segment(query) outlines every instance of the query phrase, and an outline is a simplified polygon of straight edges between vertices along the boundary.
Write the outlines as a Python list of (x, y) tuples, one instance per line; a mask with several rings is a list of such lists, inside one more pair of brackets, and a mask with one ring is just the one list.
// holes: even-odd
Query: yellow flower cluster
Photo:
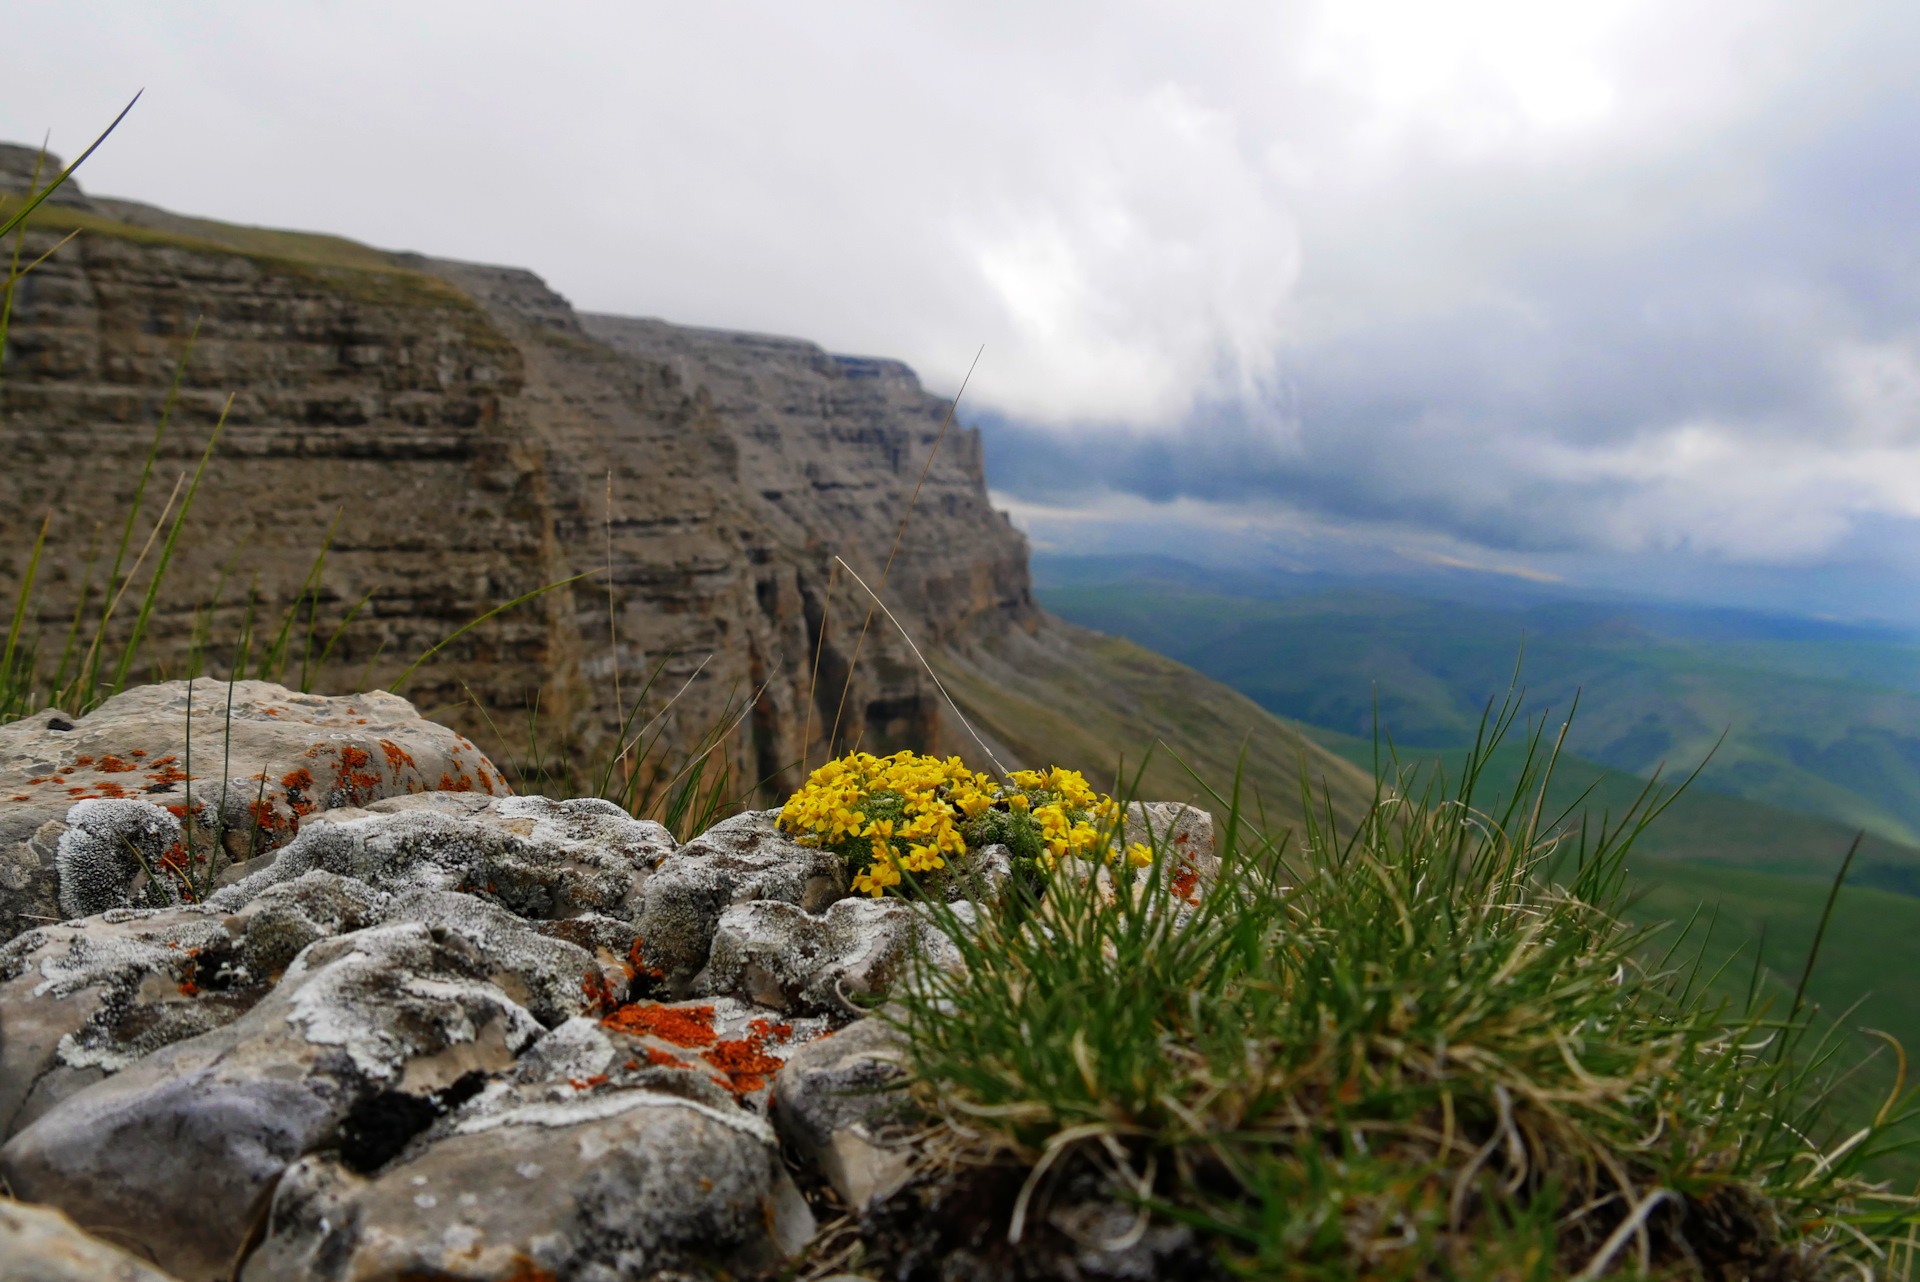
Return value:
[[(1094, 792), (1080, 772), (1054, 767), (1048, 770), (1014, 771), (1008, 777), (1016, 787), (1032, 792), (1049, 792), (1059, 798), (1033, 807), (1030, 811), (1048, 851), (1048, 864), (1069, 856), (1092, 860), (1104, 855), (1107, 862), (1115, 858), (1110, 837), (1119, 820), (1119, 806), (1110, 797)], [(1151, 862), (1151, 851), (1137, 844), (1128, 847), (1127, 856), (1131, 864), (1142, 867)], [(1013, 809), (1027, 811), (1031, 802), (1028, 798), (1015, 793)], [(1074, 812), (1084, 813), (1085, 819), (1076, 819)]]
[(780, 827), (800, 833), (808, 844), (838, 846), (855, 839), (866, 841), (872, 864), (853, 879), (853, 889), (877, 897), (902, 881), (902, 870), (921, 875), (945, 868), (946, 856), (963, 854), (967, 845), (957, 823), (977, 817), (994, 804), (994, 786), (989, 777), (967, 770), (958, 757), (942, 759), (902, 752), (883, 759), (861, 752), (828, 762), (782, 807)]

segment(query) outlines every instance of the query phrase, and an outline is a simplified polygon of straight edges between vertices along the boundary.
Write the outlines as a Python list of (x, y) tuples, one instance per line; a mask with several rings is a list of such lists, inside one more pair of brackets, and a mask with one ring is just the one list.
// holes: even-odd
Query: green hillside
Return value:
[(1040, 588), (1042, 602), (1063, 617), (1169, 655), (1235, 688), (1278, 715), (1351, 735), (1370, 736), (1377, 708), (1380, 725), (1401, 743), (1454, 748), (1468, 742), (1486, 699), (1506, 688), (1524, 642), (1529, 706), (1564, 711), (1579, 692), (1582, 709), (1568, 740), (1570, 750), (1609, 768), (1635, 775), (1692, 766), (1714, 753), (1700, 780), (1703, 788), (1861, 827), (1893, 842), (1920, 846), (1920, 644), (1872, 632), (1798, 621), (1799, 627), (1728, 615), (1567, 600), (1482, 604), (1351, 585), (1262, 597), (1187, 586), (1169, 576), (1118, 582), (1085, 575)]

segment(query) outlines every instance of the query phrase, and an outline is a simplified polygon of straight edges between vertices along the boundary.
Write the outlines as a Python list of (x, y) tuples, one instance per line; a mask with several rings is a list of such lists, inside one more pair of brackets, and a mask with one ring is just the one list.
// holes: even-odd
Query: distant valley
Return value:
[(1162, 652), (1236, 689), (1276, 714), (1370, 745), (1375, 725), (1405, 750), (1446, 750), (1468, 745), (1488, 699), (1506, 691), (1525, 649), (1519, 675), (1530, 708), (1560, 717), (1580, 699), (1567, 750), (1603, 768), (1637, 777), (1685, 775), (1705, 760), (1696, 788), (1826, 819), (1905, 847), (1920, 847), (1920, 641), (1892, 630), (1657, 603), (1574, 598), (1530, 585), (1462, 581), (1436, 586), (1322, 576), (1227, 576), (1169, 562), (1035, 557), (1036, 593), (1059, 616)]

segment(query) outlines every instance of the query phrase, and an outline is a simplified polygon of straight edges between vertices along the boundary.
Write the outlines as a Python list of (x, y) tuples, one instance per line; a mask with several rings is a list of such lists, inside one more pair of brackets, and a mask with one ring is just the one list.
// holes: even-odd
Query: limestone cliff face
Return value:
[[(604, 758), (651, 672), (642, 723), (686, 684), (666, 720), (666, 745), (683, 751), (731, 705), (743, 719), (726, 747), (737, 780), (791, 787), (802, 756), (821, 761), (869, 599), (831, 561), (841, 555), (875, 588), (946, 409), (902, 365), (830, 356), (809, 344), (578, 314), (528, 272), (385, 254), (335, 238), (231, 227), (72, 191), (37, 214), (24, 248), (35, 256), (76, 225), (84, 231), (21, 284), (0, 375), (0, 593), (11, 599), (42, 516), (52, 512), (35, 611), (49, 655), (62, 643), (97, 527), (109, 559), (174, 372), (197, 328), (135, 551), (180, 474), (190, 471), (229, 397), (226, 426), (174, 558), (144, 675), (184, 671), (198, 647), (214, 672), (229, 671), (251, 607), (257, 661), (332, 529), (312, 646), (301, 613), (284, 671), (291, 682), (357, 600), (368, 600), (310, 683), (321, 692), (392, 682), (413, 658), (486, 610), (555, 581), (586, 575), (461, 636), (420, 669), (403, 692), (486, 744), (506, 766), (521, 759), (529, 708), (537, 699), (541, 740), (579, 774)], [(1038, 626), (1021, 536), (987, 505), (977, 435), (954, 425), (933, 462), (883, 595), (920, 645), (957, 645)], [(839, 742), (881, 750), (954, 742), (932, 683), (883, 615), (868, 634), (841, 716)], [(0, 156), (0, 195), (20, 187), (18, 151)], [(152, 557), (114, 623), (129, 619)]]

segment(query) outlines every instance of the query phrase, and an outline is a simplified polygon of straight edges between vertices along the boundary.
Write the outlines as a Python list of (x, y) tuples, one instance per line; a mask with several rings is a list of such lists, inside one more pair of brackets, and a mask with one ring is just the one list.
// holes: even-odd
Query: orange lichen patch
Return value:
[(90, 767), (94, 765), (94, 758), (90, 756), (82, 756), (75, 759), (73, 766), (82, 768), (86, 767)]
[[(667, 1052), (650, 1046), (646, 1051), (650, 1065), (656, 1067), (670, 1067), (684, 1069), (692, 1068), (685, 1061)], [(634, 1068), (638, 1064), (629, 1064)]]
[(156, 785), (167, 785), (188, 780), (189, 776), (176, 765), (177, 758), (171, 755), (149, 763), (153, 769), (149, 770), (147, 777)]
[(123, 798), (127, 795), (125, 789), (120, 785), (111, 781), (107, 781), (95, 785), (101, 796), (116, 799)]
[(380, 776), (363, 769), (371, 760), (370, 755), (362, 749), (348, 745), (339, 750), (340, 766), (336, 780), (336, 788), (348, 793), (351, 801), (357, 804), (371, 799), (381, 784)]
[(26, 795), (18, 795), (10, 798), (11, 801), (18, 802), (26, 802), (30, 800), (30, 797)]
[(95, 769), (104, 773), (114, 773), (129, 772), (137, 768), (135, 764), (124, 760), (117, 756), (109, 754), (101, 757), (95, 764)]
[(89, 788), (85, 786), (80, 786), (66, 789), (67, 794), (76, 798), (84, 798), (89, 792)]
[(642, 938), (635, 936), (628, 954), (626, 966), (630, 979), (637, 978), (641, 973), (655, 979), (664, 979), (665, 971), (658, 967), (650, 967), (645, 964), (642, 954)]
[(702, 1053), (701, 1058), (726, 1075), (725, 1085), (736, 1094), (749, 1094), (765, 1089), (768, 1077), (778, 1072), (784, 1062), (766, 1054), (762, 1037), (757, 1032), (749, 1038), (720, 1041), (710, 1050)]
[[(514, 1269), (512, 1274), (501, 1280), (501, 1282), (558, 1282), (557, 1275), (540, 1268), (529, 1257), (516, 1253), (512, 1258)], [(401, 1282), (409, 1282), (408, 1278)]]
[(278, 709), (269, 707), (263, 710), (264, 715), (276, 717), (280, 715), (280, 710)]
[(493, 792), (493, 787), (492, 782), (488, 774), (484, 768), (476, 767), (476, 774), (480, 785), (482, 789), (490, 794)]
[(270, 842), (276, 840), (279, 833), (285, 828), (293, 826), (293, 822), (281, 816), (270, 801), (257, 800), (248, 804), (256, 829), (267, 834)]
[(625, 1005), (602, 1018), (603, 1025), (630, 1034), (655, 1037), (681, 1047), (693, 1048), (713, 1045), (718, 1039), (713, 1026), (714, 1011), (711, 1005), (680, 1008), (671, 1008), (655, 1003)]
[(1173, 897), (1197, 904), (1198, 899), (1193, 893), (1200, 876), (1199, 870), (1183, 856), (1178, 871), (1170, 881), (1169, 890)]
[(611, 984), (599, 970), (588, 970), (583, 977), (582, 989), (589, 1003), (589, 1010), (594, 1011), (608, 1010), (617, 1006), (617, 999)]
[(783, 1044), (789, 1040), (794, 1032), (791, 1024), (774, 1024), (762, 1017), (750, 1021), (749, 1028), (753, 1035), (762, 1041), (770, 1040)]
[(56, 772), (61, 775), (69, 775), (74, 772), (75, 767), (70, 765), (61, 768)]
[(418, 770), (410, 754), (388, 739), (380, 739), (378, 743), (387, 761), (389, 768), (397, 773), (403, 766)]
[(149, 754), (144, 750), (138, 749), (133, 749), (129, 754), (130, 756), (137, 757), (143, 757)]
[(606, 1084), (610, 1078), (605, 1074), (600, 1074), (581, 1079), (569, 1079), (569, 1085), (576, 1091), (592, 1089)]
[(285, 790), (287, 803), (296, 815), (304, 816), (315, 812), (317, 808), (305, 795), (313, 790), (313, 780), (310, 770), (301, 768), (286, 774), (280, 782)]
[(41, 785), (52, 781), (53, 776), (43, 776), (45, 777), (30, 778), (26, 781), (28, 785), (33, 786)]

